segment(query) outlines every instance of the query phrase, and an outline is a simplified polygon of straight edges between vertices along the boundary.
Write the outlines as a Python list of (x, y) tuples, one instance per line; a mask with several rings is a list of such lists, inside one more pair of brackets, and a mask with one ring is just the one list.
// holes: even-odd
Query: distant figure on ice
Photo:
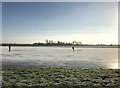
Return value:
[(72, 49), (74, 53), (74, 46), (72, 46)]
[(9, 53), (11, 50), (11, 46), (9, 44)]

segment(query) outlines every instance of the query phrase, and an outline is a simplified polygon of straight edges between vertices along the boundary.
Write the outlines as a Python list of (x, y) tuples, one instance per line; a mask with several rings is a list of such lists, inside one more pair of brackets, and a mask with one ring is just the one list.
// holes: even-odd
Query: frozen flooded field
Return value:
[(74, 53), (71, 48), (72, 47), (12, 47), (12, 51), (10, 52), (8, 52), (8, 47), (2, 47), (2, 53), (0, 54), (2, 57), (2, 65), (5, 66), (34, 66), (47, 67), (51, 66), (52, 67), (57, 67), (61, 66), (66, 67), (75, 67), (92, 68), (90, 67), (97, 68), (101, 67), (106, 68), (118, 68), (118, 49), (116, 48), (75, 48), (75, 49)]

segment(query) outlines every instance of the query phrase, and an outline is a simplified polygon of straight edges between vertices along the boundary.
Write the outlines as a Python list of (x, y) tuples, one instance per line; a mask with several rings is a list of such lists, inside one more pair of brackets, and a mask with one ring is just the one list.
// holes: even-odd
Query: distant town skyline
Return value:
[(2, 23), (3, 39), (3, 43), (26, 43), (43, 42), (47, 39), (53, 40), (57, 41), (57, 40), (65, 42), (79, 41), (85, 44), (118, 44), (118, 3), (116, 2), (3, 2), (2, 5)]

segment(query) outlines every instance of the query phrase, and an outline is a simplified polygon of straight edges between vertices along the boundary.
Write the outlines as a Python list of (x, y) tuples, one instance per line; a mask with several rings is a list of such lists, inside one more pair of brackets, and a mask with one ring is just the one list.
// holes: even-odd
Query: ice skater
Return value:
[(72, 46), (72, 49), (74, 53), (74, 46)]
[(11, 46), (9, 44), (9, 53), (11, 50)]

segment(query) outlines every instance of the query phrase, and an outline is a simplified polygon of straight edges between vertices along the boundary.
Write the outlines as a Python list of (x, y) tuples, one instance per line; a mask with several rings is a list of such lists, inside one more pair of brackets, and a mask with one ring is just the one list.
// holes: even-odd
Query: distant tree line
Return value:
[(71, 43), (59, 41), (55, 42), (57, 41), (49, 40), (45, 40), (45, 43), (39, 43), (41, 42), (35, 43), (33, 43), (33, 45), (38, 46), (40, 45), (45, 46), (64, 46), (77, 45), (83, 45), (81, 44), (83, 43), (74, 41)]
[(66, 42), (58, 41), (57, 42), (52, 40), (45, 40), (45, 43), (38, 42), (31, 44), (25, 44), (11, 43), (4, 43), (0, 44), (0, 45), (5, 46), (10, 46), (8, 45), (15, 46), (65, 46), (78, 45), (82, 45), (82, 43), (80, 42), (74, 41), (71, 43)]
[(111, 45), (101, 44), (82, 44), (82, 42), (76, 41), (70, 42), (72, 43), (68, 42), (57, 41), (49, 40), (45, 40), (45, 43), (38, 42), (31, 44), (25, 44), (11, 43), (4, 43), (0, 44), (0, 46), (10, 46), (8, 45), (13, 46), (73, 46), (71, 45), (78, 46), (116, 46), (118, 45), (109, 44)]

